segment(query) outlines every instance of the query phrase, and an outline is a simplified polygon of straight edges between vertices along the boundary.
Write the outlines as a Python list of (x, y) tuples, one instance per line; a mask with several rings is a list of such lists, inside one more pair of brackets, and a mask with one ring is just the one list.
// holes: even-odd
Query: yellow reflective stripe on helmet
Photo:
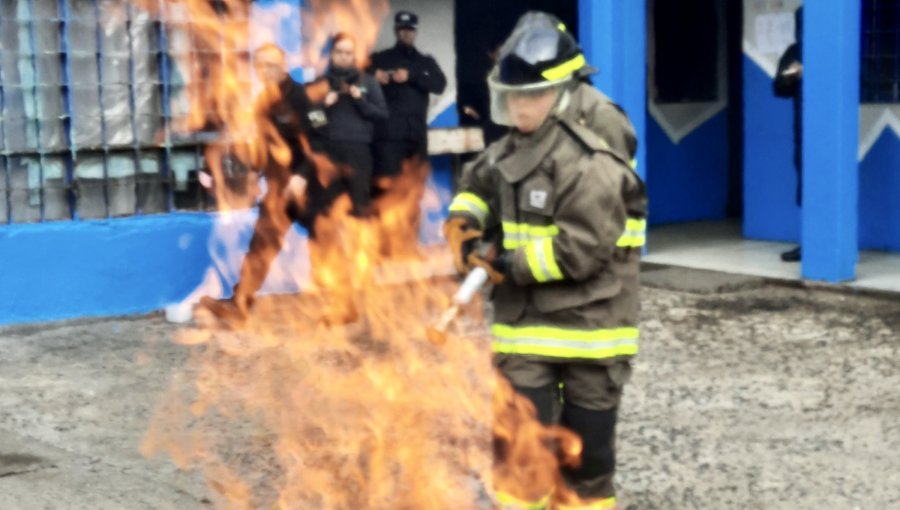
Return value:
[(580, 54), (575, 57), (563, 63), (551, 68), (544, 70), (541, 74), (547, 81), (554, 81), (564, 78), (585, 66), (586, 64), (586, 60), (583, 54)]
[(543, 283), (544, 282), (562, 280), (564, 277), (555, 259), (553, 245), (553, 239), (548, 237), (543, 239), (530, 241), (526, 244), (525, 249), (526, 261), (531, 272), (536, 281)]
[(617, 247), (624, 248), (635, 247), (641, 247), (645, 245), (646, 239), (646, 219), (627, 218), (625, 230), (617, 241)]
[(615, 507), (617, 502), (615, 497), (611, 497), (589, 503), (575, 504), (571, 505), (558, 503), (554, 506), (556, 510), (607, 510)]
[(560, 229), (555, 225), (534, 225), (522, 223), (522, 224), (507, 221), (502, 222), (503, 238), (503, 247), (508, 250), (513, 250), (527, 245), (529, 241), (535, 241), (558, 235)]
[(497, 501), (500, 505), (500, 510), (544, 510), (549, 508), (550, 498), (549, 494), (538, 501), (530, 502), (519, 499), (507, 493), (500, 491), (496, 491), (495, 494)]
[(489, 213), (489, 207), (486, 202), (474, 193), (466, 192), (456, 194), (449, 207), (449, 211), (454, 212), (465, 212), (474, 216), (482, 227)]
[(639, 329), (635, 327), (608, 328), (589, 330), (574, 329), (549, 326), (530, 326), (518, 327), (501, 324), (494, 324), (491, 329), (495, 339), (492, 344), (494, 352), (509, 354), (527, 354), (561, 358), (600, 359), (638, 354)]

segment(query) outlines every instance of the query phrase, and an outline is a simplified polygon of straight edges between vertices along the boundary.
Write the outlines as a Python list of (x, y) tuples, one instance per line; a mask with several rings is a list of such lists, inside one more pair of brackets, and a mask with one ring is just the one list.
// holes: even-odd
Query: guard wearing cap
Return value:
[(440, 94), (444, 92), (447, 82), (445, 76), (434, 58), (418, 51), (415, 46), (419, 18), (413, 12), (401, 11), (396, 14), (394, 27), (397, 40), (394, 47), (372, 54), (370, 70), (382, 87), (389, 111), (389, 118), (378, 125), (376, 129), (375, 152), (376, 156), (375, 175), (393, 177), (399, 174), (404, 160), (411, 158), (427, 159), (427, 116), (430, 94)]
[[(580, 82), (576, 72), (585, 60), (575, 41), (557, 26), (540, 23), (521, 23), (500, 49), (498, 64), (488, 77), (493, 121), (512, 129), (464, 169), (459, 193), (454, 197), (444, 230), (461, 273), (477, 265), (488, 270), (494, 283), (492, 332), (495, 363), (517, 391), (531, 400), (542, 423), (560, 423), (580, 435), (583, 443), (579, 467), (564, 467), (562, 476), (577, 496), (530, 487), (532, 494), (511, 494), (498, 487), (495, 492), (500, 508), (617, 509), (613, 484), (617, 409), (631, 371), (630, 360), (638, 351), (639, 259), (645, 236), (646, 196), (644, 184), (623, 156), (574, 115), (572, 97)], [(482, 233), (495, 249), (473, 248), (472, 238)], [(495, 462), (503, 464), (502, 452)]]

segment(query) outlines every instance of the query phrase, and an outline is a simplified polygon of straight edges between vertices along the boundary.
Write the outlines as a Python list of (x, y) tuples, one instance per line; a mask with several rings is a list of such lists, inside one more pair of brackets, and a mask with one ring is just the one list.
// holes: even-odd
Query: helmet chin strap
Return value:
[(556, 117), (563, 113), (569, 106), (571, 102), (571, 86), (566, 86), (561, 90), (555, 106), (551, 111), (551, 116)]

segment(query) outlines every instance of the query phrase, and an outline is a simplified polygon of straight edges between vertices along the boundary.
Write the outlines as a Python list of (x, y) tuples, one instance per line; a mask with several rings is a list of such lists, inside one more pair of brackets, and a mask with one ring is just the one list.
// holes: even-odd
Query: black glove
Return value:
[(513, 261), (514, 251), (505, 251), (501, 253), (490, 262), (491, 267), (498, 273), (506, 276), (511, 272)]
[(499, 284), (505, 281), (512, 267), (513, 259), (513, 252), (509, 251), (503, 252), (493, 258), (490, 253), (484, 254), (476, 252), (470, 254), (467, 259), (470, 265), (476, 267), (481, 267), (487, 271), (490, 280), (494, 285)]

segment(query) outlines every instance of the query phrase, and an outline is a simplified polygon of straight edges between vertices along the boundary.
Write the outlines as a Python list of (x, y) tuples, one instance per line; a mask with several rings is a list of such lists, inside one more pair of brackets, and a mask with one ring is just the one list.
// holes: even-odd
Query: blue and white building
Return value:
[[(489, 54), (521, 13), (530, 8), (554, 11), (576, 32), (592, 64), (601, 70), (594, 83), (623, 106), (635, 125), (640, 141), (637, 170), (646, 178), (651, 202), (648, 261), (696, 261), (700, 267), (715, 267), (704, 254), (709, 232), (727, 232), (716, 241), (763, 248), (776, 266), (778, 250), (802, 243), (803, 263), (785, 268), (800, 278), (838, 283), (860, 279), (900, 286), (900, 264), (895, 274), (863, 270), (867, 261), (900, 252), (900, 102), (900, 0), (820, 0), (805, 2), (803, 27), (804, 161), (803, 208), (796, 207), (791, 102), (772, 95), (772, 82), (778, 57), (795, 38), (794, 13), (802, 0), (394, 0), (391, 10), (410, 9), (421, 16), (419, 48), (435, 56), (449, 79), (446, 94), (433, 98), (430, 120), (435, 129), (478, 123), (463, 110), (485, 111), (479, 76), (489, 65)], [(248, 243), (254, 213), (219, 216), (196, 180), (203, 163), (203, 139), (178, 137), (169, 126), (187, 113), (184, 90), (192, 78), (177, 65), (192, 57), (184, 26), (159, 24), (143, 11), (112, 0), (11, 0), (0, 3), (0, 324), (148, 312), (188, 298), (204, 281), (207, 290), (232, 284), (238, 263), (222, 247), (223, 221), (235, 243)], [(253, 5), (254, 45), (272, 39), (287, 50), (295, 78), (310, 78), (301, 61), (303, 0), (260, 0)], [(434, 155), (434, 173), (423, 211), (433, 225), (439, 222), (451, 192), (454, 155)], [(266, 286), (269, 292), (295, 291), (304, 284), (291, 278), (305, 262), (303, 233), (298, 227)], [(386, 16), (377, 47), (392, 44), (391, 15)]]

